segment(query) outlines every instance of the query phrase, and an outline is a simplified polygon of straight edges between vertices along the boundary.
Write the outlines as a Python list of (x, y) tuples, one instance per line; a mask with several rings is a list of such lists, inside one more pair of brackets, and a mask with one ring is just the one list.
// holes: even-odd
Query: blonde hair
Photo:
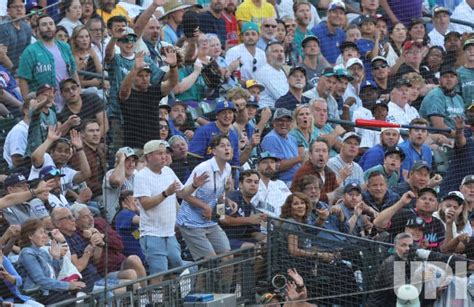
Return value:
[(314, 119), (311, 113), (311, 109), (310, 105), (306, 104), (301, 104), (303, 105), (300, 105), (294, 110), (293, 115), (293, 121), (292, 128), (294, 128), (299, 129), (297, 125), (297, 118), (299, 114), (303, 109), (307, 108), (309, 111), (310, 115), (309, 119), (310, 123), (310, 127), (308, 131), (310, 135), (312, 134), (314, 127)]

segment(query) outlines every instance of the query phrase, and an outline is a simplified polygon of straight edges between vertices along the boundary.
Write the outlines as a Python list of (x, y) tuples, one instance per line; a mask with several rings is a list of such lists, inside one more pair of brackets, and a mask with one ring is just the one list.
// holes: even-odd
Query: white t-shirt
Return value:
[(73, 33), (73, 31), (75, 27), (83, 25), (81, 21), (73, 21), (65, 17), (58, 23), (58, 26), (62, 26), (67, 30), (69, 37), (71, 37)]
[[(140, 213), (140, 236), (150, 236), (165, 237), (174, 236), (175, 232), (176, 213), (177, 213), (176, 205), (177, 201), (176, 194), (174, 194), (169, 196), (158, 205), (146, 211), (141, 204), (139, 205)], [(171, 168), (165, 166), (162, 169), (160, 174), (153, 172), (147, 167), (141, 170), (135, 175), (134, 184), (134, 197), (152, 197), (161, 194), (169, 185), (175, 181), (178, 181), (182, 185), (180, 181)]]
[[(266, 58), (265, 52), (258, 48), (256, 48), (255, 56), (252, 55), (243, 44), (240, 44), (231, 48), (226, 52), (225, 60), (228, 66), (235, 60), (240, 57), (242, 65), (240, 69), (241, 73), (241, 76), (243, 80), (255, 79), (255, 74), (267, 63)], [(257, 61), (254, 65), (254, 58)], [(253, 66), (257, 69), (254, 71)]]
[(403, 108), (396, 104), (392, 102), (389, 102), (388, 105), (389, 109), (387, 117), (387, 121), (400, 124), (403, 125), (409, 125), (412, 119), (419, 118), (420, 116), (417, 110), (413, 107), (408, 104), (406, 104)]
[(286, 94), (289, 90), (289, 86), (288, 82), (287, 77), (283, 69), (278, 70), (269, 64), (265, 64), (262, 68), (257, 71), (255, 75), (255, 79), (266, 88), (261, 94), (260, 97), (259, 106), (260, 108), (269, 107), (273, 108), (277, 99)]
[(251, 203), (255, 205), (257, 209), (258, 209), (273, 217), (280, 217), (281, 212), (281, 208), (289, 195), (291, 195), (291, 192), (288, 187), (283, 181), (279, 180), (270, 180), (267, 187), (260, 179), (257, 194), (252, 198)]
[[(74, 186), (73, 181), (74, 177), (78, 172), (68, 166), (66, 166), (59, 169), (61, 173), (65, 175), (64, 177), (61, 177), (61, 190), (64, 195), (68, 189), (73, 189)], [(31, 180), (39, 178), (39, 174), (42, 168), (48, 166), (52, 166), (56, 167), (56, 166), (50, 155), (47, 152), (44, 157), (44, 161), (42, 166), (40, 168), (36, 168), (32, 165), (30, 173), (28, 180), (31, 181)]]
[(23, 156), (25, 155), (27, 145), (28, 129), (29, 125), (24, 121), (22, 120), (13, 127), (8, 134), (5, 140), (3, 155), (4, 160), (8, 163), (9, 168), (13, 168), (13, 164), (11, 156), (17, 154)]

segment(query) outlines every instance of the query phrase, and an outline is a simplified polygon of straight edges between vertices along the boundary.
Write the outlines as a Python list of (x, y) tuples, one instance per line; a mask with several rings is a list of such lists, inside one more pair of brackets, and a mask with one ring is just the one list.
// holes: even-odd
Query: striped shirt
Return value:
[(347, 165), (352, 165), (352, 171), (351, 175), (346, 178), (341, 184), (340, 186), (344, 186), (349, 183), (356, 181), (360, 184), (364, 183), (364, 176), (362, 168), (355, 162), (348, 163), (344, 162), (340, 156), (340, 154), (339, 154), (334, 157), (329, 159), (327, 166), (339, 177), (339, 173), (342, 168)]

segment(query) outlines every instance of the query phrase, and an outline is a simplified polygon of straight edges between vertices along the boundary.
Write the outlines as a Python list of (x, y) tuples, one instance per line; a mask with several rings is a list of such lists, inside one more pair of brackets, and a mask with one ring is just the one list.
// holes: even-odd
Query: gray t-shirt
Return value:
[(32, 32), (31, 26), (24, 20), (20, 21), (20, 26), (18, 30), (11, 21), (11, 19), (7, 19), (0, 26), (0, 44), (7, 46), (8, 50), (7, 54), (13, 64), (13, 71), (17, 69), (19, 62), (19, 58), (21, 54), (28, 45), (30, 45), (31, 40)]
[(134, 180), (135, 174), (134, 174), (128, 178), (126, 178), (122, 186), (117, 188), (113, 188), (110, 184), (109, 179), (114, 169), (108, 171), (104, 177), (103, 182), (104, 207), (106, 210), (106, 218), (109, 223), (111, 223), (114, 217), (117, 212), (120, 205), (119, 202), (120, 192), (127, 190), (133, 191)]

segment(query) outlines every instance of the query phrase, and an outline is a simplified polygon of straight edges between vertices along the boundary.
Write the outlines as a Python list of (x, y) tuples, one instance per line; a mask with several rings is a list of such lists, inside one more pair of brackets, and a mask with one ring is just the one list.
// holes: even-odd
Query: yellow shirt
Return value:
[(126, 9), (119, 5), (116, 5), (114, 9), (113, 9), (111, 13), (106, 12), (99, 9), (96, 10), (96, 13), (103, 18), (104, 23), (108, 24), (107, 23), (108, 21), (111, 17), (116, 16), (122, 15), (122, 16), (126, 17), (127, 20), (130, 25), (132, 20), (131, 20)]
[(244, 2), (238, 6), (236, 13), (236, 18), (238, 22), (242, 21), (245, 22), (249, 22), (249, 21), (257, 23), (260, 29), (262, 20), (265, 18), (277, 17), (275, 9), (272, 4), (269, 3), (264, 0), (262, 0), (262, 4), (259, 8), (254, 4), (252, 0), (244, 0)]

